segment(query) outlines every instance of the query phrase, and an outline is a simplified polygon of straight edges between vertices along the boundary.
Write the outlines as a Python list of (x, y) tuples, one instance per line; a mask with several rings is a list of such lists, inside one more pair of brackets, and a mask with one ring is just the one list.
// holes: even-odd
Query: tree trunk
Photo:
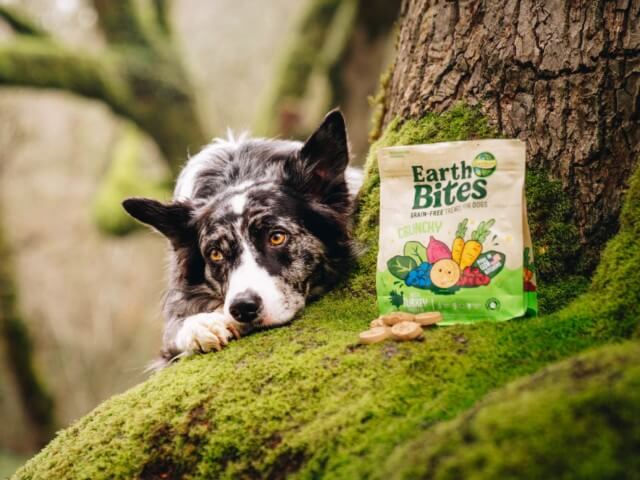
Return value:
[(521, 139), (527, 142), (529, 168), (536, 169), (562, 181), (563, 188), (573, 203), (574, 221), (580, 232), (583, 254), (594, 260), (601, 246), (615, 232), (626, 182), (640, 152), (640, 0), (479, 0), (444, 2), (436, 0), (405, 0), (402, 7), (397, 59), (386, 97), (384, 124), (396, 117), (407, 118), (419, 117), (428, 112), (443, 112), (458, 102), (477, 105), (502, 135)]

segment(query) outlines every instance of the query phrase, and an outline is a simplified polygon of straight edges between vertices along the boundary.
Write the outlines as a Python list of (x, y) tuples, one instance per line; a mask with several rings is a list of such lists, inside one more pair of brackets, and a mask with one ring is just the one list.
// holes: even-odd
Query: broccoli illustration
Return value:
[(396, 307), (396, 309), (399, 309), (404, 303), (404, 297), (403, 292), (399, 292), (395, 290), (392, 290), (389, 295), (389, 299), (392, 305)]

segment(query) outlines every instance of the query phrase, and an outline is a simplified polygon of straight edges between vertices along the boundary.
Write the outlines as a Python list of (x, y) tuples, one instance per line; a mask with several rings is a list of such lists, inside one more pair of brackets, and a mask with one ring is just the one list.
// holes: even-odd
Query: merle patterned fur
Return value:
[[(152, 226), (171, 241), (169, 285), (164, 304), (165, 326), (162, 354), (166, 361), (186, 352), (176, 339), (189, 317), (209, 312), (221, 312), (230, 331), (246, 333), (256, 328), (278, 325), (289, 321), (304, 307), (305, 303), (336, 285), (347, 271), (354, 256), (354, 246), (351, 236), (351, 219), (354, 195), (348, 184), (354, 174), (347, 166), (349, 160), (348, 143), (344, 119), (338, 110), (329, 113), (317, 131), (304, 143), (291, 141), (241, 138), (215, 141), (188, 162), (178, 179), (173, 201), (167, 204), (150, 199), (132, 198), (122, 203), (127, 212), (137, 219)], [(233, 295), (238, 298), (252, 295), (257, 302), (248, 320), (234, 310), (233, 300), (228, 297), (233, 272), (242, 272), (234, 277)], [(284, 232), (288, 241), (276, 248), (268, 242), (273, 231)], [(211, 254), (214, 250), (224, 256), (224, 261), (211, 261)], [(254, 274), (256, 278), (237, 278)]]

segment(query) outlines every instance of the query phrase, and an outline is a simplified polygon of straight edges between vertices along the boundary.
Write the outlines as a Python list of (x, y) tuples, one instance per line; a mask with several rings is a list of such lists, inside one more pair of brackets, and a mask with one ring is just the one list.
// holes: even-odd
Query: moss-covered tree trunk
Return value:
[(615, 233), (625, 184), (640, 152), (640, 0), (621, 1), (613, 0), (481, 0), (445, 2), (434, 0), (405, 0), (402, 7), (397, 59), (387, 93), (385, 123), (396, 117), (407, 118), (420, 117), (426, 112), (443, 112), (459, 101), (478, 106), (502, 135), (519, 138), (527, 142), (528, 166), (562, 181), (563, 188), (573, 201), (573, 219), (579, 231), (588, 266), (593, 265), (602, 244)]

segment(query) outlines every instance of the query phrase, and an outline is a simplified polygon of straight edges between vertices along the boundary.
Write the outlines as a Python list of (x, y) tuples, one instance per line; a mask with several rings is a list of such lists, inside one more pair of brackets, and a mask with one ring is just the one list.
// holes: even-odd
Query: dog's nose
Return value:
[(245, 291), (245, 292), (238, 294), (234, 299), (229, 308), (229, 311), (236, 321), (247, 323), (256, 319), (262, 306), (262, 302), (260, 298), (256, 293), (249, 291)]

